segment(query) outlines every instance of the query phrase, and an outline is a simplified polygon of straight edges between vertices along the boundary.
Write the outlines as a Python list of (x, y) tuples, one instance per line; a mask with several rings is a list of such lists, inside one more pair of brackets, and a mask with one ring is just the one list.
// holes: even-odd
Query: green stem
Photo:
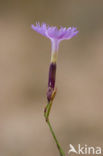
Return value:
[(49, 117), (50, 109), (51, 111), (52, 102), (52, 100), (48, 105), (47, 103), (46, 110), (45, 112), (44, 110), (44, 115), (47, 123), (51, 132), (52, 135), (55, 141), (60, 154), (60, 156), (65, 156), (65, 155), (56, 137), (51, 125), (48, 117)]
[(65, 155), (56, 137), (51, 125), (49, 120), (47, 120), (47, 123), (50, 129), (52, 135), (56, 143), (58, 149), (60, 153), (60, 156), (65, 156)]
[(50, 103), (48, 105), (46, 115), (46, 119), (48, 120), (51, 109), (52, 105), (53, 102), (51, 100)]

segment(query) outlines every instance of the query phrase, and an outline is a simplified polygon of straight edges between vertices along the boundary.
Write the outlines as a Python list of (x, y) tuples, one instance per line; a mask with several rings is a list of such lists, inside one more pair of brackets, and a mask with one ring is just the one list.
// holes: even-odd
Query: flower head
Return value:
[[(52, 53), (54, 53), (58, 51), (58, 49), (60, 41), (65, 40), (66, 40), (70, 39), (76, 35), (77, 35), (78, 32), (76, 28), (74, 27), (67, 27), (69, 28), (64, 27), (60, 27), (60, 29), (59, 29), (55, 26), (50, 26), (45, 23), (42, 23), (41, 26), (39, 22), (37, 23), (35, 24), (37, 25), (33, 25), (32, 23), (32, 29), (42, 35), (50, 39), (52, 43)], [(55, 63), (56, 56), (55, 54), (53, 59), (54, 61)]]
[(36, 25), (33, 25), (32, 23), (32, 29), (42, 35), (50, 39), (52, 44), (51, 62), (50, 64), (49, 71), (48, 87), (47, 96), (48, 102), (50, 102), (54, 93), (55, 89), (55, 85), (56, 71), (56, 64), (58, 52), (59, 43), (63, 40), (67, 40), (70, 39), (75, 36), (78, 32), (76, 28), (74, 27), (67, 27), (69, 28), (64, 27), (60, 27), (60, 29), (59, 29), (55, 26), (50, 26), (45, 23), (42, 23), (40, 26), (40, 23), (36, 23)]
[(51, 26), (51, 28), (48, 24), (47, 26), (46, 23), (42, 23), (41, 25), (38, 23), (36, 23), (36, 26), (32, 24), (32, 29), (46, 37), (50, 39), (51, 40), (58, 40), (58, 41), (71, 39), (73, 37), (78, 33), (77, 29), (75, 27), (71, 27), (67, 28), (66, 27), (62, 27), (59, 29), (55, 26)]

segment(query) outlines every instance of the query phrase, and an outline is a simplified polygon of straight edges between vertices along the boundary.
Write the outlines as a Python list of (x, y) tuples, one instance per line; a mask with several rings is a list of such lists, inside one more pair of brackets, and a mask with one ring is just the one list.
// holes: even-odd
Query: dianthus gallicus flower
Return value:
[(60, 27), (60, 29), (59, 29), (55, 26), (50, 26), (45, 23), (42, 23), (40, 26), (40, 23), (36, 23), (36, 25), (33, 25), (32, 23), (32, 29), (42, 35), (50, 39), (51, 41), (51, 46), (52, 44), (51, 51), (51, 61), (49, 73), (48, 87), (48, 91), (47, 95), (48, 101), (50, 101), (51, 95), (54, 89), (55, 85), (55, 80), (56, 68), (56, 64), (58, 52), (59, 44), (62, 40), (68, 40), (75, 36), (78, 33), (77, 28), (73, 27), (67, 27), (69, 28), (64, 27)]
[(51, 60), (49, 70), (48, 86), (47, 97), (48, 103), (44, 111), (44, 115), (47, 123), (53, 136), (58, 148), (59, 152), (60, 152), (60, 156), (65, 156), (65, 155), (62, 149), (59, 144), (54, 132), (51, 126), (49, 119), (49, 115), (53, 101), (53, 100), (55, 96), (56, 91), (55, 86), (56, 70), (56, 65), (58, 53), (59, 43), (63, 40), (68, 40), (75, 36), (76, 34), (77, 36), (78, 30), (74, 27), (67, 27), (69, 28), (64, 27), (60, 27), (60, 29), (59, 29), (55, 26), (50, 26), (45, 23), (42, 23), (41, 25), (38, 23), (35, 24), (37, 25), (33, 25), (32, 23), (32, 29), (42, 35), (50, 39), (51, 41), (51, 46), (52, 44), (51, 51)]

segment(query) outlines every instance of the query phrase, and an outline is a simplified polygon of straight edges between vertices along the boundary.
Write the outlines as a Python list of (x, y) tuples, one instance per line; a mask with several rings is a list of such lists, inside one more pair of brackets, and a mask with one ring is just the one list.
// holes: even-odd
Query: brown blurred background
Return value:
[(51, 25), (62, 26), (75, 26), (79, 29), (79, 34), (71, 40), (62, 42), (60, 45), (58, 63), (57, 78), (56, 85), (58, 89), (57, 95), (54, 102), (51, 113), (50, 118), (56, 134), (67, 156), (70, 143), (77, 147), (77, 144), (85, 145), (102, 146), (103, 144), (103, 0), (97, 0), (51, 0), (0, 0), (0, 156), (43, 156), (41, 155), (50, 156), (55, 156), (59, 155), (57, 148), (43, 117), (43, 110), (46, 104), (46, 97), (48, 74), (48, 70), (50, 59), (50, 51), (51, 45), (48, 39), (38, 34), (31, 29), (31, 24), (35, 23), (36, 21), (45, 22)]

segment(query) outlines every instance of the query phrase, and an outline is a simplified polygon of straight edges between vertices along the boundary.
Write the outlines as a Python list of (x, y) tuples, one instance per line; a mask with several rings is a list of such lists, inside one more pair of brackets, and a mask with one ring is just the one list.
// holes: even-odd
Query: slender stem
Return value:
[(65, 156), (65, 155), (56, 137), (51, 125), (49, 119), (49, 114), (51, 109), (52, 103), (52, 101), (49, 102), (51, 103), (48, 103), (45, 109), (44, 114), (45, 118), (50, 130), (53, 137), (55, 141), (60, 154), (60, 156)]
[(45, 109), (46, 115), (46, 120), (48, 120), (51, 109), (53, 101), (55, 97), (57, 89), (54, 89), (53, 93), (52, 94), (50, 102), (48, 103)]
[(50, 129), (52, 135), (56, 143), (58, 149), (60, 153), (60, 156), (65, 156), (65, 155), (56, 137), (51, 125), (49, 120), (47, 120), (47, 123)]
[(50, 101), (49, 105), (48, 103), (49, 107), (47, 109), (46, 116), (47, 121), (48, 120), (50, 112), (52, 105), (52, 101)]

